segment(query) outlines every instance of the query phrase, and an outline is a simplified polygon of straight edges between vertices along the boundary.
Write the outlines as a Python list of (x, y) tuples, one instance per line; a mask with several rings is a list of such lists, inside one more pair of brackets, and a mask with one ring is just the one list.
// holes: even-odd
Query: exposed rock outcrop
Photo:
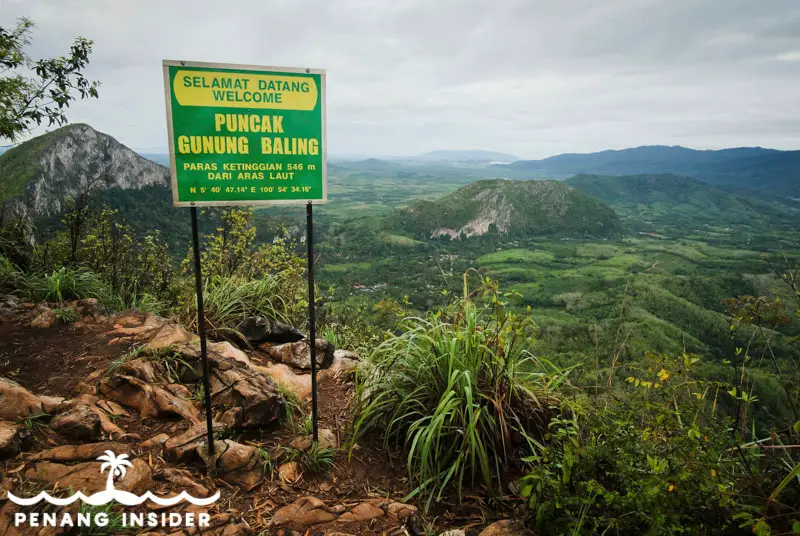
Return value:
[(99, 443), (90, 443), (79, 445), (65, 445), (46, 450), (33, 455), (30, 460), (34, 461), (71, 462), (87, 461), (94, 460), (107, 451), (122, 453), (126, 450), (127, 445), (123, 443), (109, 442), (101, 442)]
[(333, 360), (329, 368), (334, 373), (351, 371), (357, 368), (360, 358), (355, 352), (340, 349), (334, 351)]
[(23, 427), (16, 423), (0, 420), (0, 457), (4, 457), (16, 454), (22, 449), (23, 444), (26, 440), (27, 432)]
[(125, 406), (137, 409), (143, 418), (180, 416), (192, 422), (198, 422), (202, 419), (199, 410), (188, 400), (170, 392), (166, 387), (170, 383), (166, 383), (154, 364), (142, 359), (136, 359), (124, 364), (101, 380), (98, 390), (102, 395)]
[(285, 402), (281, 396), (277, 386), (270, 377), (235, 360), (219, 356), (209, 357), (210, 379), (212, 404), (230, 408), (224, 411), (218, 421), (231, 428), (252, 428), (268, 426), (282, 417), (286, 411)]
[[(260, 348), (273, 360), (304, 370), (311, 370), (311, 349), (307, 338), (298, 342), (275, 345), (268, 343), (261, 345)], [(334, 348), (331, 343), (323, 339), (316, 339), (316, 363), (319, 368), (325, 368), (330, 365), (334, 357)]]
[(214, 441), (215, 452), (213, 457), (209, 457), (207, 449), (204, 445), (196, 450), (209, 467), (221, 478), (225, 481), (249, 491), (259, 484), (264, 477), (260, 462), (261, 458), (255, 447), (241, 444), (231, 440)]
[(254, 316), (248, 318), (238, 326), (238, 330), (249, 344), (256, 345), (267, 342), (280, 344), (300, 341), (307, 336), (295, 327), (261, 316)]
[(0, 419), (13, 421), (20, 418), (24, 418), (33, 415), (39, 415), (44, 413), (41, 399), (23, 387), (9, 379), (0, 377)]
[(38, 304), (33, 312), (34, 317), (30, 323), (31, 327), (43, 329), (49, 328), (55, 325), (57, 321), (55, 314), (50, 308), (43, 304)]
[(138, 189), (152, 185), (169, 186), (169, 173), (168, 169), (140, 156), (108, 135), (97, 131), (84, 124), (72, 124), (36, 138), (11, 149), (0, 157), (0, 172), (7, 174), (14, 172), (21, 183), (20, 191), (11, 191), (11, 198), (4, 203), (2, 216), (5, 220), (16, 219), (34, 219), (44, 216), (52, 216), (62, 213), (66, 199), (78, 197), (87, 193), (111, 188)]
[(521, 522), (517, 520), (507, 519), (505, 520), (501, 520), (493, 523), (480, 532), (479, 536), (523, 536), (532, 535), (533, 533), (525, 528)]
[[(107, 476), (100, 471), (101, 464), (97, 462), (87, 462), (74, 465), (66, 465), (47, 461), (38, 463), (26, 472), (26, 477), (45, 481), (52, 485), (58, 483), (59, 487), (82, 492), (86, 494), (98, 492), (104, 490), (106, 486)], [(122, 477), (115, 481), (115, 488), (140, 495), (152, 487), (151, 471), (147, 463), (139, 459), (135, 459)]]
[(323, 501), (312, 496), (304, 496), (277, 510), (270, 521), (269, 526), (278, 526), (288, 524), (307, 526), (330, 522), (347, 523), (363, 522), (387, 516), (400, 521), (405, 521), (417, 515), (417, 510), (414, 506), (386, 499), (368, 499), (348, 504), (338, 504), (330, 506)]
[(87, 405), (78, 405), (53, 418), (50, 423), (50, 427), (66, 438), (78, 440), (95, 440), (100, 438), (102, 431), (101, 422), (99, 414)]

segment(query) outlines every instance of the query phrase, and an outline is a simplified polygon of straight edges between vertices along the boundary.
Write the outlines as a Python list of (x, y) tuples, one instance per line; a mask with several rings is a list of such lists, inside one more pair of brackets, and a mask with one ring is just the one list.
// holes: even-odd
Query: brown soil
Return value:
[(107, 368), (110, 361), (129, 349), (124, 345), (108, 345), (112, 336), (105, 334), (112, 328), (108, 321), (86, 324), (82, 322), (69, 325), (59, 325), (49, 328), (30, 328), (30, 316), (20, 313), (12, 317), (5, 317), (0, 325), (0, 374), (19, 383), (37, 395), (70, 397), (78, 394), (77, 385), (96, 370)]
[[(247, 494), (221, 480), (208, 477), (202, 465), (190, 467), (196, 481), (212, 489), (222, 489), (223, 496), (214, 507), (216, 511), (230, 513), (247, 522), (256, 534), (277, 534), (266, 525), (276, 509), (305, 495), (312, 495), (332, 505), (379, 497), (400, 500), (410, 491), (402, 460), (392, 459), (379, 443), (365, 441), (356, 446), (350, 456), (346, 448), (337, 454), (332, 474), (321, 476), (304, 475), (299, 485), (290, 485), (279, 481), (276, 474)], [(110, 344), (114, 319), (47, 328), (30, 328), (30, 314), (22, 311), (17, 315), (0, 319), (0, 375), (12, 379), (36, 394), (70, 398), (79, 394), (81, 382), (98, 370), (105, 370), (113, 360), (129, 350), (127, 344)], [(350, 438), (350, 408), (354, 387), (352, 375), (320, 371), (318, 384), (320, 428), (331, 428), (343, 446)], [(144, 456), (156, 474), (167, 463), (155, 453), (148, 455), (138, 443), (163, 432), (173, 436), (188, 428), (186, 421), (142, 420), (134, 410), (130, 417), (119, 417), (115, 422), (130, 434), (122, 440), (129, 442), (131, 457)], [(367, 523), (327, 524), (311, 527), (291, 527), (305, 536), (322, 535), (335, 530), (351, 534), (420, 534), (419, 521), (403, 527), (396, 521), (385, 517)], [(232, 439), (261, 447), (276, 453), (296, 435), (285, 427), (233, 435)], [(64, 440), (45, 426), (36, 429), (35, 451), (56, 445), (77, 442)], [(455, 517), (439, 514), (443, 526), (462, 526), (470, 524), (465, 518), (476, 518), (477, 509), (467, 509)], [(4, 477), (24, 463), (25, 454), (2, 463)], [(255, 355), (251, 358), (257, 362), (264, 359)]]

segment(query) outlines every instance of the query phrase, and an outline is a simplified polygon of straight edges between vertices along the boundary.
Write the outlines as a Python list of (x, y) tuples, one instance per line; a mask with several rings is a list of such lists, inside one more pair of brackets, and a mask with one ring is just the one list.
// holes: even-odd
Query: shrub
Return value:
[[(253, 223), (253, 213), (249, 210), (227, 209), (220, 211), (211, 211), (219, 215), (220, 224), (215, 233), (205, 237), (201, 253), (203, 273), (207, 278), (204, 299), (206, 318), (213, 336), (233, 335), (237, 337), (236, 329), (246, 317), (254, 315), (265, 316), (298, 326), (304, 325), (308, 306), (304, 276), (305, 261), (294, 253), (294, 244), (287, 239), (278, 237), (270, 244), (256, 245), (256, 229)], [(193, 287), (187, 285), (181, 297), (180, 316), (184, 323), (191, 327), (196, 323), (196, 306)], [(191, 250), (182, 263), (184, 273), (193, 274), (193, 254)]]
[(373, 312), (373, 304), (365, 298), (350, 298), (340, 301), (335, 294), (335, 288), (331, 287), (323, 300), (325, 305), (319, 318), (320, 332), (322, 336), (337, 348), (354, 351), (360, 355), (366, 355), (376, 346), (385, 339), (386, 329), (394, 329), (399, 318), (390, 326), (382, 325), (377, 320)]
[(134, 294), (129, 301), (125, 304), (125, 308), (136, 309), (142, 312), (157, 314), (162, 314), (167, 308), (163, 302), (151, 294), (145, 293), (141, 294)]
[(74, 309), (66, 307), (59, 307), (51, 310), (58, 321), (59, 320), (61, 323), (68, 324), (76, 322), (78, 319), (78, 314)]
[(138, 237), (130, 226), (119, 222), (118, 211), (104, 207), (96, 214), (92, 215), (88, 223), (90, 230), (80, 242), (80, 252), (83, 263), (99, 275), (115, 294), (121, 296), (124, 304), (144, 310), (151, 308), (155, 312), (163, 309), (160, 300), (174, 298), (171, 287), (174, 279), (174, 264), (166, 245), (157, 231)]
[(460, 498), (465, 487), (480, 482), (491, 491), (496, 489), (516, 450), (528, 452), (534, 436), (546, 426), (555, 398), (551, 383), (564, 378), (537, 371), (537, 363), (523, 347), (535, 335), (535, 324), (528, 316), (519, 317), (505, 311), (502, 292), (488, 278), (480, 290), (469, 295), (464, 274), (464, 297), (445, 310), (438, 311), (425, 318), (408, 318), (403, 334), (389, 338), (374, 350), (359, 373), (357, 392), (358, 414), (354, 427), (355, 441), (370, 431), (379, 431), (387, 444), (403, 447), (407, 454), (407, 471), (416, 488), (411, 495), (419, 493), (427, 497), (427, 506), (449, 489), (454, 489)]
[[(627, 389), (614, 391), (612, 396), (601, 395), (585, 402), (572, 418), (551, 420), (545, 439), (525, 461), (529, 464), (528, 474), (519, 481), (519, 492), (528, 500), (534, 524), (539, 534), (734, 534), (745, 533), (768, 534), (765, 506), (769, 492), (783, 474), (771, 456), (763, 456), (757, 441), (747, 444), (743, 439), (744, 430), (738, 430), (735, 421), (721, 414), (720, 406), (724, 399), (734, 406), (737, 393), (718, 383), (700, 380), (691, 373), (697, 361), (695, 356), (684, 355), (677, 359), (653, 355), (628, 376)], [(785, 525), (789, 508), (774, 508), (776, 526)]]
[(35, 249), (33, 240), (31, 239), (32, 231), (31, 225), (23, 220), (13, 220), (6, 222), (0, 222), (0, 257), (7, 259), (15, 266), (25, 270), (30, 269), (30, 265), (35, 255)]

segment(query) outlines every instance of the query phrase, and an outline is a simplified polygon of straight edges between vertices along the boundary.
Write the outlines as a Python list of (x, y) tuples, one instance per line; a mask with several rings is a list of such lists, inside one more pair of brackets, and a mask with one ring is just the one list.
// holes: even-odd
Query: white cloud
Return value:
[(800, 49), (795, 51), (785, 52), (777, 55), (776, 58), (781, 61), (787, 61), (791, 62), (796, 61), (800, 61)]
[(0, 0), (0, 24), (8, 25), (24, 14), (38, 23), (32, 53), (39, 56), (63, 54), (74, 36), (83, 35), (96, 41), (88, 74), (102, 82), (100, 100), (77, 103), (70, 112), (70, 120), (86, 122), (136, 148), (167, 147), (161, 62), (164, 58), (272, 65), (320, 67), (328, 69), (328, 115), (330, 153), (411, 154), (437, 149), (483, 147), (530, 157), (659, 143), (707, 147), (758, 145), (785, 148), (800, 148), (800, 104), (797, 42), (800, 35), (800, 4), (792, 0), (761, 2), (726, 0), (724, 7), (715, 0), (621, 0), (597, 1), (471, 0), (229, 0), (225, 2), (190, 0), (139, 0), (132, 2), (101, 0)]

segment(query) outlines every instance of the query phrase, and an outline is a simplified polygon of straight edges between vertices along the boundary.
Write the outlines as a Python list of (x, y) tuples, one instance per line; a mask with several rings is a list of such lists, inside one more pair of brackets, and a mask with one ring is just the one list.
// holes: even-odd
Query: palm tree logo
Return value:
[(108, 469), (108, 475), (105, 490), (96, 492), (88, 496), (79, 491), (68, 497), (54, 497), (43, 491), (34, 497), (27, 498), (15, 496), (11, 491), (6, 492), (8, 499), (19, 506), (31, 506), (43, 501), (56, 506), (67, 506), (79, 500), (86, 504), (96, 506), (109, 504), (113, 501), (126, 506), (137, 506), (149, 501), (161, 506), (172, 506), (184, 501), (188, 502), (196, 506), (208, 506), (217, 501), (221, 495), (220, 490), (210, 497), (202, 498), (195, 498), (185, 491), (171, 497), (159, 497), (148, 491), (143, 495), (139, 496), (123, 489), (117, 490), (114, 486), (114, 480), (125, 476), (128, 468), (134, 467), (126, 453), (118, 456), (111, 450), (106, 450), (104, 455), (98, 456), (97, 461), (103, 462), (100, 467), (101, 474)]
[(115, 476), (124, 477), (127, 471), (126, 467), (132, 467), (131, 463), (128, 459), (128, 454), (123, 454), (116, 456), (112, 451), (107, 450), (104, 455), (98, 457), (97, 460), (105, 462), (101, 466), (100, 471), (101, 473), (108, 469), (109, 471), (106, 486), (106, 491), (115, 491), (114, 486), (114, 480)]

